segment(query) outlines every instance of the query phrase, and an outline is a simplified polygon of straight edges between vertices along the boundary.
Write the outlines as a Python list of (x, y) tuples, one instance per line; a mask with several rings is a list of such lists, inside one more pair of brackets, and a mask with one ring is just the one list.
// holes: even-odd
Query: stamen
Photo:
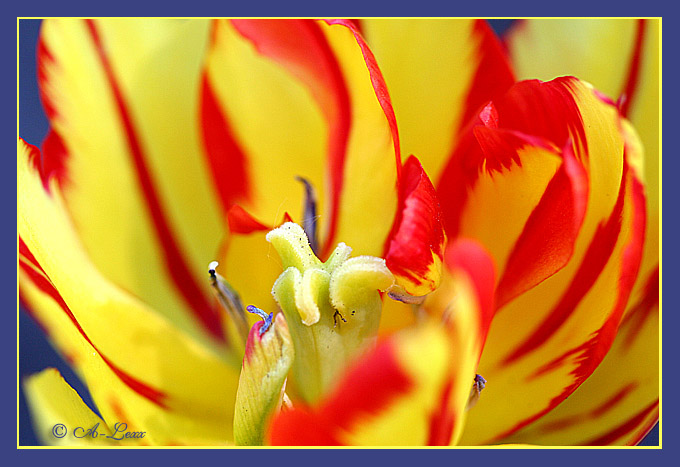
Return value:
[(425, 300), (426, 296), (412, 296), (407, 293), (402, 289), (396, 286), (388, 292), (388, 296), (392, 299), (406, 304), (417, 305), (421, 305)]
[(470, 392), (467, 404), (466, 410), (470, 410), (477, 403), (480, 398), (481, 392), (485, 387), (486, 381), (480, 374), (476, 374), (473, 380), (473, 384)]
[(305, 185), (305, 200), (303, 206), (303, 211), (304, 211), (302, 223), (303, 229), (307, 235), (312, 251), (318, 256), (317, 220), (317, 200), (314, 188), (308, 180), (300, 176), (296, 176), (296, 179)]
[(264, 320), (264, 324), (260, 327), (259, 332), (259, 336), (262, 336), (271, 326), (273, 319), (273, 312), (268, 315), (262, 310), (252, 305), (248, 305), (246, 310), (251, 313), (256, 314)]
[(245, 344), (247, 340), (248, 334), (248, 325), (241, 300), (238, 294), (221, 275), (217, 274), (215, 270), (219, 263), (216, 260), (209, 263), (209, 272), (211, 283), (219, 302), (234, 322)]

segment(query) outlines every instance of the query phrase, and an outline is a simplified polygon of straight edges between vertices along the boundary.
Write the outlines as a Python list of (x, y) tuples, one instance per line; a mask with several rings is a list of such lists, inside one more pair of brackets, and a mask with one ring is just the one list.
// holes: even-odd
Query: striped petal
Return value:
[(644, 176), (647, 204), (647, 222), (643, 259), (631, 302), (636, 303), (645, 300), (646, 284), (658, 274), (659, 256), (659, 236), (660, 184), (659, 175), (660, 151), (659, 142), (660, 122), (660, 19), (595, 19), (543, 20), (519, 21), (508, 33), (506, 40), (517, 74), (523, 78), (536, 78), (547, 79), (564, 74), (572, 74), (590, 82), (605, 94), (619, 100), (621, 111), (634, 124), (644, 148)]
[(204, 276), (206, 260), (215, 254), (221, 237), (222, 224), (217, 199), (202, 152), (197, 124), (200, 68), (208, 36), (207, 22), (158, 19), (132, 19), (86, 20), (59, 19), (44, 21), (39, 46), (39, 80), (43, 100), (52, 129), (43, 146), (43, 177), (57, 179), (70, 215), (89, 255), (96, 266), (110, 280), (143, 299), (177, 324), (199, 337), (205, 330), (217, 338), (224, 338), (220, 316), (210, 301), (208, 288), (197, 278)]
[[(32, 420), (36, 434), (42, 445), (66, 446), (83, 445), (99, 445), (116, 444), (113, 440), (106, 438), (112, 434), (106, 423), (89, 408), (63, 378), (56, 369), (50, 368), (27, 378), (23, 384), (31, 414)], [(93, 435), (92, 427), (97, 434)]]
[(648, 188), (647, 193), (648, 219), (644, 260), (641, 269), (641, 278), (636, 286), (636, 292), (641, 292), (647, 277), (653, 274), (658, 262), (659, 156), (659, 111), (660, 97), (659, 73), (660, 21), (655, 19), (535, 19), (517, 22), (510, 30), (505, 38), (514, 67), (519, 77), (548, 80), (561, 75), (574, 75), (591, 83), (598, 89), (619, 102), (622, 113), (633, 123), (645, 148), (645, 184)]
[(165, 318), (132, 295), (109, 282), (93, 265), (77, 237), (65, 208), (58, 182), (52, 178), (47, 192), (36, 166), (41, 158), (38, 149), (18, 140), (18, 185), (19, 282), (21, 298), (52, 341), (81, 375), (107, 424), (123, 422), (136, 431), (146, 431), (148, 443), (160, 444), (204, 442), (222, 443), (231, 438), (231, 424), (239, 368), (230, 366), (223, 352), (200, 345)]
[[(644, 148), (644, 180), (646, 188), (647, 218), (643, 256), (639, 275), (632, 293), (627, 314), (636, 313), (640, 304), (655, 300), (648, 295), (655, 292), (658, 303), (658, 287), (650, 292), (648, 284), (658, 281), (659, 255), (659, 242), (660, 182), (659, 178), (660, 142), (660, 21), (656, 19), (633, 20), (625, 19), (594, 19), (572, 20), (529, 20), (520, 22), (510, 30), (506, 40), (516, 71), (520, 77), (545, 79), (562, 74), (574, 74), (592, 83), (605, 94), (617, 99), (621, 111), (634, 124)], [(656, 384), (641, 383), (649, 379), (642, 378), (635, 392), (648, 391), (644, 403), (653, 403)], [(653, 348), (658, 340), (654, 332), (649, 332), (648, 347)], [(631, 411), (620, 420), (635, 416)], [(634, 396), (628, 395), (627, 400), (634, 400)]]
[(442, 214), (434, 187), (418, 160), (412, 156), (405, 163), (401, 173), (399, 194), (400, 198), (399, 210), (395, 224), (395, 231), (391, 234), (386, 259), (387, 266), (395, 276), (397, 283), (405, 289), (407, 293), (413, 296), (423, 296), (433, 291), (439, 286), (441, 277), (441, 268), (445, 238), (442, 225)]
[(567, 399), (543, 417), (499, 442), (506, 443), (517, 443), (528, 442), (546, 445), (633, 445), (638, 443), (656, 423), (659, 417), (659, 348), (651, 343), (659, 343), (659, 327), (658, 302), (659, 280), (658, 271), (646, 285), (646, 294), (640, 302), (633, 302), (619, 328), (615, 342), (603, 361), (589, 378)]
[[(575, 241), (584, 220), (589, 193), (588, 176), (583, 157), (572, 145), (570, 124), (578, 141), (584, 138), (578, 133), (579, 113), (569, 93), (569, 81), (539, 84), (536, 80), (517, 84), (502, 98), (487, 105), (469, 127), (458, 148), (442, 173), (438, 188), (447, 235), (477, 238), (490, 250), (501, 273), (498, 289), (498, 306), (502, 306), (513, 298), (540, 283), (561, 269), (571, 258)], [(618, 185), (609, 184), (608, 197), (618, 189)], [(548, 109), (554, 107), (559, 102), (557, 111), (551, 113)], [(498, 235), (498, 226), (503, 227), (503, 235)], [(613, 164), (614, 173), (621, 170)]]
[[(211, 108), (219, 111), (223, 137), (229, 150), (219, 154), (206, 129), (204, 136), (209, 157), (214, 160), (227, 157), (222, 172), (215, 174), (220, 179), (244, 179), (243, 188), (233, 187), (234, 193), (223, 193), (222, 206), (227, 211), (237, 201), (255, 218), (267, 225), (275, 225), (283, 212), (291, 212), (293, 218), (301, 219), (304, 192), (295, 177), (302, 176), (317, 189), (321, 231), (321, 257), (327, 255), (338, 240), (354, 245), (358, 254), (380, 255), (396, 211), (396, 191), (398, 147), (394, 117), (380, 73), (361, 36), (346, 22), (316, 22), (308, 20), (237, 20), (217, 22), (214, 28), (204, 82), (204, 96), (210, 95)], [(203, 117), (204, 127), (213, 116), (204, 108)]]
[(447, 445), (456, 441), (464, 422), (466, 405), (474, 377), (478, 358), (493, 311), (494, 266), (487, 254), (475, 243), (463, 241), (449, 247), (445, 256), (449, 279), (433, 295), (436, 299), (432, 306), (447, 316), (443, 323), (437, 319), (429, 320), (422, 326), (401, 332), (383, 340), (348, 369), (337, 385), (318, 406), (309, 407), (297, 403), (292, 411), (283, 411), (274, 421), (269, 432), (270, 443), (277, 445)]
[(361, 19), (359, 25), (370, 46), (385, 77), (398, 121), (402, 153), (417, 155), (430, 178), (435, 181), (457, 142), (458, 133), (482, 105), (504, 92), (513, 84), (514, 80), (499, 42), (485, 20), (463, 19)]
[[(557, 145), (572, 141), (577, 161), (583, 164), (588, 178), (588, 197), (586, 213), (577, 237), (573, 238), (573, 251), (566, 264), (557, 263), (553, 274), (534, 287), (505, 305), (496, 315), (480, 366), (480, 372), (496, 384), (487, 386), (485, 402), (478, 404), (472, 412), (462, 442), (468, 445), (493, 442), (527, 425), (559, 404), (593, 372), (611, 346), (639, 268), (645, 224), (644, 195), (631, 143), (635, 136), (629, 133), (616, 108), (605, 101), (590, 86), (569, 77), (546, 83), (528, 82), (518, 84), (516, 88), (531, 92), (518, 92), (515, 105), (523, 110), (514, 115), (509, 124), (524, 132), (536, 133)], [(543, 100), (543, 114), (535, 114), (534, 102)], [(499, 122), (503, 122), (504, 114), (499, 105)], [(497, 216), (497, 226), (508, 222)]]

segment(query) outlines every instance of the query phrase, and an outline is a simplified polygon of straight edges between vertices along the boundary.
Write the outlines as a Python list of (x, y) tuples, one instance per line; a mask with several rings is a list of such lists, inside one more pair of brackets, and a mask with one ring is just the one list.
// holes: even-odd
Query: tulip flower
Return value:
[(658, 122), (644, 117), (655, 102), (657, 23), (576, 23), (587, 45), (586, 32), (611, 26), (627, 38), (632, 50), (610, 74), (630, 70), (625, 80), (589, 70), (557, 68), (570, 63), (556, 54), (535, 70), (531, 57), (561, 38), (543, 33), (541, 22), (521, 24), (501, 43), (483, 20), (86, 20), (56, 19), (43, 22), (38, 52), (41, 95), (51, 129), (41, 148), (18, 140), (19, 295), (32, 316), (86, 384), (100, 413), (94, 414), (55, 370), (47, 369), (23, 382), (36, 429), (44, 444), (193, 445), (334, 445), (635, 444), (658, 420), (658, 202), (656, 182)]

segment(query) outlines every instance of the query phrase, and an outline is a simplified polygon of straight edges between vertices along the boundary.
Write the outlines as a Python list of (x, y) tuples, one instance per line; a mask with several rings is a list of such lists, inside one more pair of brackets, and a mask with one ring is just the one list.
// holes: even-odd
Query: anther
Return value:
[(216, 267), (220, 264), (216, 261), (211, 261), (213, 262), (209, 263), (209, 271), (208, 271), (212, 279), (216, 279), (216, 270), (215, 272)]
[(486, 380), (481, 375), (477, 374), (476, 373), (474, 380), (476, 387), (477, 391), (480, 393), (485, 388)]
[(296, 179), (305, 185), (305, 198), (303, 206), (303, 211), (304, 211), (302, 223), (303, 229), (307, 235), (310, 246), (313, 252), (318, 255), (317, 222), (317, 200), (314, 188), (308, 180), (300, 176), (296, 176)]
[[(342, 321), (346, 323), (347, 321), (338, 310), (335, 310), (334, 314), (333, 315), (334, 324), (334, 328), (337, 327), (338, 323), (337, 317), (338, 318), (339, 317)], [(351, 313), (354, 314), (354, 312)]]
[(485, 387), (487, 380), (477, 373), (473, 379), (473, 384), (469, 396), (466, 409), (467, 410), (471, 409), (477, 403), (480, 398), (481, 392)]
[(407, 293), (403, 290), (401, 290), (397, 287), (393, 287), (388, 293), (388, 295), (391, 299), (407, 304), (417, 305), (421, 305), (425, 300), (426, 296), (412, 296)]
[(273, 312), (268, 315), (262, 310), (252, 305), (248, 305), (245, 309), (249, 312), (255, 314), (259, 316), (264, 320), (264, 324), (260, 327), (259, 332), (259, 336), (262, 336), (271, 326), (273, 319)]

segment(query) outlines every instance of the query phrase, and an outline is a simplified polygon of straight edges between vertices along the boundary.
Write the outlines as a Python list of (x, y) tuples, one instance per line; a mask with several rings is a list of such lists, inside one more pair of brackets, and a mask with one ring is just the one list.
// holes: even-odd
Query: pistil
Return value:
[(386, 291), (394, 285), (394, 278), (383, 259), (369, 256), (350, 257), (352, 249), (341, 242), (325, 263), (320, 261), (312, 250), (306, 234), (302, 227), (293, 223), (287, 223), (267, 234), (267, 239), (274, 246), (282, 260), (284, 270), (275, 283), (271, 292), (283, 312), (290, 328), (296, 354), (293, 371), (300, 393), (307, 402), (315, 402), (337, 379), (338, 373), (345, 367), (348, 361), (374, 342), (379, 325), (382, 303), (379, 291)]

